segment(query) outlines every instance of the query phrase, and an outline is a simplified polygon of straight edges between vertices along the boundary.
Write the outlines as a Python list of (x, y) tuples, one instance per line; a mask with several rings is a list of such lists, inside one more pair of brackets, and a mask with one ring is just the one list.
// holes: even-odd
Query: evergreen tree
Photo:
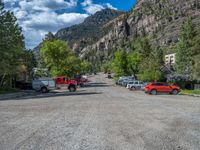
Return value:
[(113, 70), (115, 73), (115, 74), (117, 77), (125, 75), (129, 75), (128, 67), (127, 52), (123, 49), (119, 49), (115, 54), (115, 56), (113, 62)]
[(17, 72), (17, 66), (18, 66), (22, 63), (21, 59), (22, 60), (21, 54), (23, 53), (24, 49), (24, 38), (22, 34), (22, 30), (21, 29), (17, 23), (17, 20), (13, 13), (9, 11), (5, 11), (4, 8), (3, 2), (1, 0), (0, 2), (0, 69), (0, 86), (5, 86), (5, 84), (10, 84), (12, 82), (6, 83), (5, 82), (5, 80), (6, 76), (10, 78), (11, 81), (12, 79), (12, 78)]
[(195, 34), (194, 25), (193, 25), (191, 17), (189, 17), (186, 22), (182, 25), (182, 29), (180, 34), (179, 41), (177, 44), (176, 55), (176, 72), (177, 74), (186, 75), (190, 75), (191, 77), (192, 71), (192, 49), (191, 51), (192, 44), (191, 40), (192, 40)]

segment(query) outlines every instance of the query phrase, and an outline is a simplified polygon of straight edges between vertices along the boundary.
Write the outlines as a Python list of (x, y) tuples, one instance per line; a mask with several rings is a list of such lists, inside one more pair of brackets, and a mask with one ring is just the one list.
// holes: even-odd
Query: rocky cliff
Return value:
[[(115, 49), (121, 42), (126, 46), (129, 41), (134, 40), (134, 37), (141, 35), (146, 35), (151, 36), (152, 42), (155, 46), (156, 45), (167, 47), (171, 47), (178, 41), (178, 37), (182, 23), (190, 16), (192, 17), (193, 21), (196, 26), (200, 25), (200, 0), (140, 0), (132, 10), (132, 11), (123, 16), (121, 16), (116, 19), (112, 21), (114, 25), (111, 31), (94, 44), (90, 45), (86, 47), (81, 50), (80, 57), (84, 58), (88, 56), (93, 49), (97, 55), (103, 52), (108, 55), (109, 51)], [(127, 45), (127, 49), (129, 48)]]
[[(139, 0), (132, 10), (126, 13), (109, 9), (103, 10), (89, 17), (81, 24), (59, 30), (55, 35), (55, 38), (67, 41), (72, 49), (82, 58), (86, 58), (94, 56), (99, 59), (110, 59), (113, 55), (117, 48), (117, 47), (123, 45), (127, 50), (131, 49), (129, 45), (132, 40), (139, 35), (146, 35), (150, 36), (153, 44), (157, 46), (167, 47), (168, 48), (173, 47), (178, 40), (178, 36), (183, 22), (190, 16), (191, 16), (195, 25), (198, 26), (200, 25), (200, 0)], [(38, 52), (41, 44), (33, 51)]]

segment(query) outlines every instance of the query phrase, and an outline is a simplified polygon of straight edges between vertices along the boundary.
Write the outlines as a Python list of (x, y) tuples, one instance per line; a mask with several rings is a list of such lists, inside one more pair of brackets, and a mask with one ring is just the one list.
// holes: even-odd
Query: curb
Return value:
[(179, 95), (191, 96), (196, 97), (200, 97), (200, 95), (194, 94), (186, 94), (182, 93)]
[(20, 92), (16, 93), (4, 94), (0, 95), (0, 101), (3, 100), (13, 99), (22, 97), (25, 96), (34, 95), (37, 93), (31, 92)]

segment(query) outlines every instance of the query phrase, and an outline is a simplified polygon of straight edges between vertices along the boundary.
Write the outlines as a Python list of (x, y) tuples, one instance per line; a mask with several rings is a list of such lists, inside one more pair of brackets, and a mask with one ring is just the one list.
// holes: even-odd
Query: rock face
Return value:
[(109, 9), (106, 9), (95, 14), (89, 17), (81, 24), (59, 30), (55, 35), (55, 38), (67, 41), (72, 49), (82, 58), (88, 59), (88, 56), (94, 56), (97, 58), (101, 59), (106, 56), (107, 60), (111, 58), (119, 45), (123, 45), (129, 51), (129, 45), (132, 40), (139, 35), (147, 35), (151, 36), (152, 43), (159, 46), (170, 47), (174, 45), (178, 41), (178, 37), (183, 22), (190, 16), (192, 17), (193, 21), (196, 26), (200, 25), (200, 0), (138, 0), (138, 1), (134, 8), (130, 12), (126, 13), (121, 12)]
[(102, 37), (108, 33), (111, 29), (112, 28), (112, 24), (106, 25), (110, 20), (114, 19), (120, 15), (124, 14), (123, 13), (123, 12), (110, 9), (105, 9), (101, 11), (100, 11), (89, 17), (85, 19), (86, 20), (82, 23), (81, 24), (59, 30), (55, 35), (56, 38), (59, 39), (63, 40), (68, 42), (72, 48), (76, 53), (80, 53), (81, 50), (85, 47), (96, 42), (97, 41)]
[(134, 40), (134, 37), (145, 34), (151, 36), (152, 42), (155, 45), (157, 45), (169, 47), (174, 45), (178, 40), (178, 35), (179, 35), (182, 23), (190, 16), (193, 18), (193, 21), (196, 26), (200, 25), (200, 0), (140, 0), (133, 9), (133, 10), (123, 17), (120, 16), (119, 18), (114, 20), (114, 26), (110, 32), (94, 44), (88, 46), (83, 49), (80, 54), (80, 57), (85, 58), (91, 50), (95, 49), (97, 54), (103, 51), (106, 53), (111, 49), (116, 49), (119, 43), (125, 43), (126, 46), (127, 41)]
[[(59, 39), (62, 40), (67, 41), (70, 47), (78, 54), (80, 53), (83, 48), (96, 42), (102, 37), (108, 33), (112, 29), (113, 25), (112, 23), (109, 24), (110, 21), (124, 14), (124, 12), (110, 9), (104, 9), (104, 10), (97, 12), (93, 15), (86, 18), (84, 22), (80, 24), (76, 25), (66, 28), (61, 29), (54, 35), (50, 35), (52, 34), (50, 32), (47, 36), (46, 34), (45, 40), (51, 38), (54, 36), (55, 39)], [(39, 51), (42, 45), (42, 43), (41, 42), (38, 46), (33, 49), (33, 51), (37, 58), (39, 58)]]

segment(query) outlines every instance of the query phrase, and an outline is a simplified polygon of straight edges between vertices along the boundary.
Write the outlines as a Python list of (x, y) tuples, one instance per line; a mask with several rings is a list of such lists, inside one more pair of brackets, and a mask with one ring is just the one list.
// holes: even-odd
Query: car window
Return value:
[(138, 84), (137, 80), (135, 83), (136, 84)]
[(155, 83), (151, 85), (155, 86), (163, 86), (163, 84), (161, 83)]
[(129, 84), (133, 84), (133, 82), (129, 82)]
[(143, 82), (139, 82), (139, 84), (145, 84)]
[(168, 83), (164, 83), (163, 86), (169, 86), (169, 84)]
[(63, 78), (64, 81), (68, 81), (70, 79), (68, 78)]

